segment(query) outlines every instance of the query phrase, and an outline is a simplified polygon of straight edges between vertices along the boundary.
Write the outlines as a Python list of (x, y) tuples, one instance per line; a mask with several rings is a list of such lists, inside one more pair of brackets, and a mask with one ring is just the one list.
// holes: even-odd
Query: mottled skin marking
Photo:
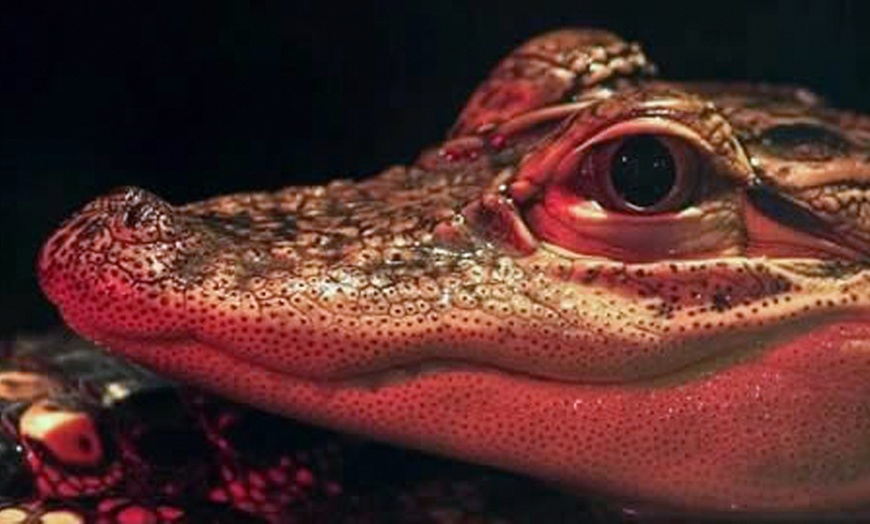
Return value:
[[(291, 187), (275, 193), (235, 194), (175, 208), (142, 189), (124, 188), (89, 204), (48, 240), (38, 261), (42, 286), (74, 330), (165, 374), (289, 416), (465, 459), (509, 468), (581, 490), (690, 509), (795, 512), (867, 507), (870, 497), (870, 118), (830, 109), (806, 90), (737, 84), (687, 84), (653, 80), (654, 69), (639, 49), (604, 31), (567, 30), (538, 37), (511, 54), (476, 91), (447, 140), (407, 167), (394, 167), (361, 182), (337, 181), (322, 187)], [(602, 208), (576, 184), (597, 188), (578, 174), (593, 145), (640, 132), (677, 138), (698, 165), (699, 189), (686, 209), (658, 214), (626, 214)]]

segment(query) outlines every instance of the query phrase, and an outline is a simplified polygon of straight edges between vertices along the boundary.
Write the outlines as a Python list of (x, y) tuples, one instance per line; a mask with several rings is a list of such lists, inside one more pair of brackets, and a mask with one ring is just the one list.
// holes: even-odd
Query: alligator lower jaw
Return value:
[(375, 387), (347, 381), (312, 381), (275, 372), (182, 336), (143, 340), (101, 335), (100, 341), (150, 368), (230, 398), (308, 422), (479, 463), (499, 466), (588, 492), (702, 511), (821, 511), (853, 507), (866, 501), (870, 490), (870, 421), (865, 399), (870, 398), (870, 322), (864, 317), (828, 324), (743, 362), (678, 384), (612, 385), (575, 384), (544, 380), (481, 367), (439, 367)]

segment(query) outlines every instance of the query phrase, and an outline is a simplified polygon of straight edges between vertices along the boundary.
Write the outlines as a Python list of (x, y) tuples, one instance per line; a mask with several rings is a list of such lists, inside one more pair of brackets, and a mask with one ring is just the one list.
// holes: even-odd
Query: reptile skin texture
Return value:
[[(394, 166), (361, 181), (235, 194), (177, 207), (140, 188), (124, 188), (90, 202), (50, 237), (37, 262), (42, 287), (75, 331), (151, 369), (233, 399), (310, 423), (523, 473), (581, 492), (696, 511), (792, 514), (867, 507), (870, 497), (870, 118), (833, 109), (805, 89), (751, 84), (685, 83), (661, 80), (639, 46), (604, 31), (562, 30), (536, 37), (509, 54), (474, 92), (446, 139), (408, 166)], [(649, 205), (627, 202), (613, 178), (614, 155), (638, 136), (666, 154), (673, 181), (665, 196)]]

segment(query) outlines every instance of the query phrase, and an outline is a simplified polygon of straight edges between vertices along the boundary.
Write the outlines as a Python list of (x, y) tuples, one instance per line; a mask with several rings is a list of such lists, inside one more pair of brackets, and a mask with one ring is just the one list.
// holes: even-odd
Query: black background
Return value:
[(294, 183), (314, 183), (338, 176), (362, 176), (414, 158), (419, 149), (438, 140), (451, 123), (469, 93), (497, 59), (528, 36), (563, 25), (603, 26), (644, 44), (664, 75), (672, 78), (747, 79), (804, 84), (822, 93), (838, 106), (870, 110), (870, 2), (614, 2), (527, 0), (521, 1), (336, 2), (301, 0), (247, 2), (214, 0), (210, 2), (4, 2), (0, 8), (0, 312), (0, 336), (46, 326), (58, 321), (36, 286), (32, 264), (39, 244), (55, 225), (92, 197), (118, 185), (142, 185), (176, 203), (236, 190), (275, 188)]

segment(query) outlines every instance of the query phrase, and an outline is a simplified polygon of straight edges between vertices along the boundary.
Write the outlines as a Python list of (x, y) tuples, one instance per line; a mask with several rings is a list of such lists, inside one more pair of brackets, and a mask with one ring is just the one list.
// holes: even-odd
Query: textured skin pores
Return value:
[[(741, 85), (667, 83), (648, 78), (655, 70), (639, 49), (606, 32), (574, 30), (547, 34), (522, 46), (501, 63), (475, 93), (446, 142), (420, 156), (412, 167), (394, 167), (364, 181), (232, 195), (176, 207), (141, 189), (124, 188), (90, 203), (47, 240), (39, 259), (40, 284), (72, 328), (160, 372), (280, 413), (394, 442), (524, 472), (578, 489), (693, 509), (794, 512), (870, 505), (870, 233), (866, 219), (870, 125), (865, 117), (831, 110), (803, 90)], [(697, 154), (701, 187), (688, 209), (656, 216), (622, 215), (589, 204), (588, 195), (550, 196), (596, 140), (640, 132), (677, 135)]]

